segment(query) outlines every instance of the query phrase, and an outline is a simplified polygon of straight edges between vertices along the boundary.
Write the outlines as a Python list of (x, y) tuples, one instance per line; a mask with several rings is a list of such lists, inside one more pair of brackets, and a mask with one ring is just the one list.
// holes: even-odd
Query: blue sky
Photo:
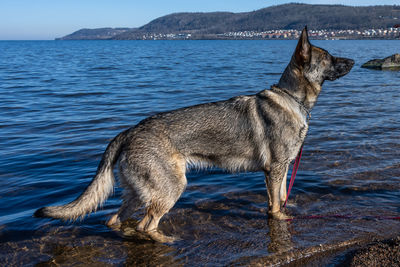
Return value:
[(308, 1), (295, 0), (289, 1), (243, 0), (203, 0), (199, 1), (189, 0), (147, 0), (143, 1), (133, 0), (0, 0), (0, 40), (13, 40), (52, 39), (66, 35), (82, 28), (119, 27), (139, 27), (158, 17), (176, 12), (199, 12), (220, 11), (243, 12), (250, 11), (274, 5), (292, 2), (298, 2), (314, 4), (378, 5), (389, 4), (400, 4), (399, 0), (384, 0), (374, 1), (366, 0), (360, 1), (353, 0), (343, 1), (337, 0), (326, 1), (322, 0)]

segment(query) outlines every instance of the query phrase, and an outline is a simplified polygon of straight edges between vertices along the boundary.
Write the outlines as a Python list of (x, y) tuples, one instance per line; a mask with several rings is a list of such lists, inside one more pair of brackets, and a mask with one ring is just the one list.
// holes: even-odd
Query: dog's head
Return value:
[(307, 79), (310, 83), (317, 83), (321, 85), (326, 80), (330, 80), (332, 81), (345, 75), (350, 71), (354, 64), (354, 60), (345, 58), (335, 57), (331, 55), (325, 50), (321, 48), (313, 46), (309, 41), (308, 36), (307, 27), (305, 27), (302, 32), (295, 51), (292, 59), (295, 63), (295, 64)]

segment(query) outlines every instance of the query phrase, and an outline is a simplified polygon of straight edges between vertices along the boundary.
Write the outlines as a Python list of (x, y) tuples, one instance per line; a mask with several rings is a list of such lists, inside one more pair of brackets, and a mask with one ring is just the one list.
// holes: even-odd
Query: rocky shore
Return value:
[(344, 262), (340, 265), (345, 266), (350, 266), (354, 267), (359, 266), (400, 266), (400, 236), (396, 236), (398, 237), (392, 239), (381, 241), (375, 241), (361, 248), (349, 253)]

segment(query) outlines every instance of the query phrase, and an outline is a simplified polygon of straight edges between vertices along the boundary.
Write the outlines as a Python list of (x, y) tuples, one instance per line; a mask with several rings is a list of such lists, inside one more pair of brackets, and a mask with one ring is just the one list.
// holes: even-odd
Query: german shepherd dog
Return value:
[(280, 209), (286, 197), (286, 178), (290, 162), (294, 160), (306, 136), (308, 129), (308, 118), (325, 80), (334, 80), (347, 74), (355, 62), (350, 59), (333, 57), (326, 50), (310, 45), (306, 26), (302, 32), (295, 51), (278, 84), (273, 86), (270, 90), (264, 90), (254, 95), (240, 96), (224, 101), (202, 104), (157, 114), (145, 119), (135, 126), (120, 133), (110, 142), (103, 155), (95, 176), (84, 192), (75, 200), (65, 205), (44, 207), (35, 211), (35, 216), (74, 220), (96, 210), (98, 206), (104, 202), (113, 191), (114, 184), (113, 169), (119, 159), (120, 182), (124, 189), (122, 207), (108, 220), (107, 225), (118, 229), (122, 222), (126, 220), (140, 207), (144, 208), (145, 214), (136, 227), (136, 231), (149, 235), (152, 239), (163, 242), (173, 241), (157, 231), (160, 219), (171, 209), (184, 191), (187, 184), (185, 173), (190, 166), (196, 165), (202, 167), (216, 166), (229, 171), (264, 171), (269, 201), (269, 215), (276, 219), (283, 220), (289, 218)]

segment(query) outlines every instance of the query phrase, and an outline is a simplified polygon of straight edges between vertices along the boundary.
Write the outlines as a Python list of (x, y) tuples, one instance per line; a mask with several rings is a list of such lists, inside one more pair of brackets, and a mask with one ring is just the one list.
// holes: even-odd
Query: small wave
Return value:
[(262, 74), (266, 75), (279, 76), (283, 74), (281, 73), (271, 72), (267, 72)]
[(22, 80), (31, 79), (31, 77), (4, 77), (6, 78), (2, 78), (6, 81), (15, 81)]
[(42, 80), (42, 82), (47, 83), (55, 82), (57, 80), (53, 78), (49, 78), (51, 79), (46, 79)]
[(79, 97), (100, 96), (108, 94), (105, 92), (86, 92), (84, 93), (75, 93), (59, 94), (55, 94), (53, 95), (59, 96), (65, 98), (75, 98)]
[(119, 69), (117, 67), (109, 66), (98, 66), (100, 67), (95, 67), (88, 70), (93, 71), (102, 71), (111, 70), (115, 70)]
[(32, 85), (28, 85), (24, 84), (26, 85), (16, 85), (7, 87), (4, 89), (25, 89), (34, 88), (36, 87)]

